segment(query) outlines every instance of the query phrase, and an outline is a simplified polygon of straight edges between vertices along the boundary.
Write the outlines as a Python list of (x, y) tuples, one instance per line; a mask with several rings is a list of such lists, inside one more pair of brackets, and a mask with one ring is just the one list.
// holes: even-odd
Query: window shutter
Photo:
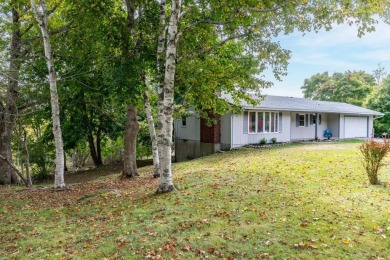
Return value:
[(296, 114), (296, 127), (299, 127), (299, 114)]
[(318, 121), (320, 126), (322, 123), (322, 116), (320, 113), (318, 116), (319, 118), (319, 119)]
[(278, 132), (282, 132), (282, 112), (279, 112), (279, 127)]
[(243, 120), (243, 132), (244, 134), (248, 134), (248, 111), (244, 111)]
[(313, 125), (313, 123), (314, 119), (313, 121), (314, 117), (313, 114), (310, 114), (310, 125)]
[(306, 114), (305, 119), (305, 127), (308, 127), (308, 122), (309, 116), (310, 115)]

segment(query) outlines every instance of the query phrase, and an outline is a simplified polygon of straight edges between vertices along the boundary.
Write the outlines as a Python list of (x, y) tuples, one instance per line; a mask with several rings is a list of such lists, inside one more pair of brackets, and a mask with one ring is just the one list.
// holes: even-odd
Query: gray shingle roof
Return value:
[[(307, 112), (336, 113), (350, 114), (365, 115), (377, 115), (379, 116), (384, 115), (383, 113), (364, 108), (357, 106), (345, 103), (313, 100), (301, 98), (292, 97), (278, 96), (267, 95), (261, 103), (256, 106), (253, 106), (244, 101), (241, 102), (241, 106), (245, 109), (252, 109), (273, 110), (284, 111)], [(233, 98), (229, 95), (224, 95), (221, 97), (229, 102), (233, 103)], [(259, 99), (257, 96), (253, 96), (253, 99)]]

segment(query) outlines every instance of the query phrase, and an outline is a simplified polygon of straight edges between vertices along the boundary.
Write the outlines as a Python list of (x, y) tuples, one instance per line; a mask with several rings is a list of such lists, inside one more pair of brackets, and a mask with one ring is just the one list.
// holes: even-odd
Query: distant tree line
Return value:
[(318, 73), (305, 80), (303, 85), (301, 88), (305, 98), (316, 100), (342, 102), (364, 107), (382, 112), (385, 114), (382, 118), (379, 118), (374, 121), (375, 134), (380, 135), (383, 133), (390, 133), (390, 75), (387, 74), (384, 67), (379, 64), (377, 69), (370, 73), (363, 71), (347, 71), (343, 73), (336, 72), (331, 75), (327, 72), (322, 73)]

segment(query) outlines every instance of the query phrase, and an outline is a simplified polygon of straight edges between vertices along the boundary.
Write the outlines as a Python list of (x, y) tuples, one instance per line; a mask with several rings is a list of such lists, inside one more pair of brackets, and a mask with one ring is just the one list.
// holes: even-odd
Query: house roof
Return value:
[[(350, 104), (338, 102), (334, 102), (313, 100), (301, 98), (281, 96), (277, 96), (267, 95), (257, 106), (253, 106), (244, 101), (241, 101), (241, 106), (245, 109), (254, 109), (271, 110), (286, 111), (307, 112), (330, 113), (356, 114), (359, 115), (375, 115), (380, 116), (384, 115), (383, 113)], [(232, 95), (224, 95), (221, 97), (231, 103), (233, 103)], [(254, 94), (253, 99), (257, 100), (260, 98)]]

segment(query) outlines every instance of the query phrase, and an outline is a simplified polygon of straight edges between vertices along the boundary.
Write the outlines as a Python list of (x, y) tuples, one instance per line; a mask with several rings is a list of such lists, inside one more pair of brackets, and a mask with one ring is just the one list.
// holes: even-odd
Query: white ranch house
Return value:
[[(260, 104), (254, 107), (242, 101), (243, 113), (239, 114), (228, 113), (221, 116), (216, 116), (218, 123), (210, 127), (206, 126), (205, 122), (194, 114), (193, 116), (175, 120), (174, 127), (176, 161), (182, 161), (210, 154), (220, 150), (228, 150), (249, 144), (259, 143), (264, 137), (269, 143), (273, 137), (279, 142), (290, 142), (306, 140), (324, 139), (323, 133), (327, 128), (331, 131), (333, 139), (357, 138), (368, 138), (373, 136), (373, 122), (376, 117), (380, 117), (385, 114), (379, 112), (344, 103), (336, 102), (319, 101), (293, 97), (267, 96)], [(230, 96), (223, 96), (227, 101), (231, 101)]]

